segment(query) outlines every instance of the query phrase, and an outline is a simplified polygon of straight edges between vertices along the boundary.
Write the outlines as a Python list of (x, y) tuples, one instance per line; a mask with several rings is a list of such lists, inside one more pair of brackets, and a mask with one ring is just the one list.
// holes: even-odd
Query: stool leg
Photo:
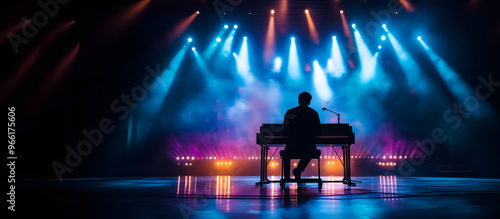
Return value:
[(320, 179), (320, 158), (318, 158), (318, 179)]

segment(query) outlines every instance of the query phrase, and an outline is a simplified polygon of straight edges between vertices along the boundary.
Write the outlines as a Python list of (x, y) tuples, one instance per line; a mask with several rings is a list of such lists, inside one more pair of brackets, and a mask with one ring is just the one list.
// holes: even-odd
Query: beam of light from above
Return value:
[(267, 65), (268, 64), (270, 63), (273, 56), (274, 56), (275, 50), (275, 40), (276, 42), (275, 35), (275, 31), (274, 14), (271, 14), (270, 17), (267, 32), (265, 41), (264, 54), (264, 61)]
[[(457, 102), (467, 99), (468, 96), (474, 96), (475, 94), (473, 90), (462, 78), (459, 74), (455, 71), (438, 55), (419, 37), (420, 39), (419, 41), (428, 55), (441, 77), (445, 82), (448, 88), (451, 92)], [(483, 112), (480, 110), (476, 110), (474, 114), (480, 116)], [(489, 111), (489, 105), (488, 108), (483, 108)]]
[(15, 34), (20, 31), (21, 31), (22, 27), (32, 22), (32, 20), (30, 19), (25, 19), (27, 20), (22, 20), (15, 23), (5, 28), (0, 31), (0, 44), (1, 44), (8, 39), (14, 39)]
[(326, 72), (331, 74), (333, 77), (337, 77), (338, 79), (338, 76), (334, 75), (334, 71), (335, 71), (333, 62), (331, 58), (327, 60), (327, 65)]
[(221, 39), (227, 29), (228, 28), (222, 28), (219, 32), (214, 40), (211, 41), (205, 49), (202, 54), (202, 56), (205, 60), (209, 60), (217, 48), (221, 41)]
[(197, 15), (198, 14), (194, 13), (188, 17), (184, 19), (173, 27), (173, 28), (168, 30), (166, 34), (164, 42), (160, 43), (162, 44), (156, 47), (161, 49), (165, 48), (165, 46), (170, 44), (176, 40), (179, 36), (183, 34), (197, 16)]
[(291, 43), (289, 52), (288, 65), (287, 69), (288, 73), (288, 77), (292, 80), (292, 85), (294, 85), (298, 84), (301, 80), (302, 76), (301, 75), (301, 68), (299, 63), (298, 54), (296, 46), (295, 38), (291, 37)]
[(399, 43), (392, 34), (388, 31), (387, 36), (396, 54), (397, 59), (405, 74), (406, 79), (409, 86), (411, 90), (426, 91), (428, 87), (426, 82), (422, 80), (423, 75), (423, 71), (417, 63), (409, 54)]
[(169, 63), (167, 68), (155, 79), (155, 84), (159, 84), (152, 90), (152, 94), (150, 98), (144, 102), (145, 109), (149, 115), (156, 115), (162, 107), (164, 100), (167, 95), (172, 84), (176, 76), (177, 72), (184, 57), (188, 48), (187, 44), (181, 48)]
[(361, 71), (360, 78), (362, 83), (365, 83), (371, 80), (375, 75), (375, 69), (376, 57), (372, 56), (372, 55), (360, 34), (359, 31), (355, 30), (354, 32), (355, 40), (358, 51), (360, 61), (361, 65)]
[[(355, 48), (354, 41), (351, 30), (346, 20), (345, 13), (342, 13), (344, 12), (343, 9), (341, 14), (340, 12), (341, 19), (342, 21), (342, 25), (344, 33), (345, 36), (348, 41), (348, 47), (350, 48), (349, 50), (354, 52)], [(346, 58), (347, 57), (351, 54), (349, 53), (350, 54), (346, 54)]]
[(405, 9), (406, 11), (410, 12), (414, 12), (415, 9), (408, 0), (399, 0), (401, 4)]
[(211, 89), (216, 86), (217, 82), (216, 82), (212, 73), (208, 66), (201, 56), (195, 48), (196, 47), (192, 47), (192, 49), (191, 49), (194, 55), (195, 59), (195, 60), (203, 75), (203, 76), (207, 81), (207, 82), (209, 89)]
[(247, 39), (244, 39), (243, 41), (238, 55), (237, 55), (233, 53), (233, 55), (236, 61), (236, 65), (238, 74), (241, 76), (245, 83), (246, 84), (248, 84), (254, 81), (252, 74), (250, 72), (250, 66), (248, 50), (248, 46)]
[(328, 84), (328, 81), (326, 76), (319, 64), (318, 61), (314, 61), (313, 64), (313, 80), (315, 89), (319, 96), (322, 101), (328, 101), (332, 99), (332, 92)]
[[(188, 46), (187, 42), (176, 54), (171, 60), (168, 64), (168, 66), (164, 69), (160, 75), (156, 76), (154, 83), (152, 83), (151, 87), (151, 91), (148, 95), (148, 98), (144, 100), (139, 109), (140, 111), (138, 115), (139, 119), (138, 118), (137, 128), (136, 141), (139, 142), (146, 140), (145, 138), (147, 137), (155, 123), (150, 121), (157, 121), (161, 117), (162, 109), (166, 103), (165, 104), (165, 100), (175, 79), (187, 50), (192, 48)], [(153, 71), (157, 71), (154, 68)], [(146, 77), (150, 77), (149, 75)]]
[(282, 60), (280, 57), (276, 57), (278, 58), (275, 58), (273, 66), (272, 72), (278, 73), (281, 72)]
[(37, 90), (31, 100), (26, 114), (29, 116), (33, 115), (34, 111), (35, 113), (40, 106), (40, 105), (58, 85), (65, 76), (68, 71), (74, 62), (77, 56), (79, 49), (79, 42), (69, 50), (69, 51), (58, 63), (55, 68), (52, 69), (50, 75), (46, 77), (43, 82), (39, 84)]
[(233, 28), (225, 40), (223, 45), (222, 54), (224, 57), (228, 57), (230, 53), (233, 42), (233, 41), (235, 34), (237, 28), (234, 28), (233, 26)]
[(342, 76), (346, 71), (346, 67), (343, 60), (341, 53), (339, 43), (338, 45), (337, 37), (333, 36), (332, 39), (331, 58), (333, 66), (331, 73), (333, 73), (333, 76), (338, 78)]
[(288, 15), (288, 0), (281, 0), (279, 8), (279, 11), (277, 11), (278, 16), (277, 19), (278, 19), (277, 21), (279, 25), (277, 26), (280, 33), (282, 33), (282, 34), (286, 32), (288, 19), (287, 17)]
[(309, 33), (310, 36), (314, 44), (319, 44), (319, 35), (317, 31), (313, 21), (309, 12), (306, 9), (306, 16), (308, 25)]
[(134, 4), (121, 11), (106, 22), (100, 27), (104, 32), (109, 34), (103, 34), (104, 38), (105, 39), (101, 39), (101, 42), (106, 42), (120, 35), (133, 21), (133, 20), (137, 18), (142, 11), (144, 11), (145, 7), (149, 4), (150, 0), (143, 0), (137, 2)]
[(47, 33), (47, 34), (35, 48), (33, 51), (31, 51), (27, 57), (23, 59), (22, 63), (17, 67), (13, 74), (9, 76), (9, 77), (0, 87), (0, 101), (9, 96), (10, 92), (12, 92), (18, 85), (27, 74), (31, 68), (37, 61), (41, 53), (41, 51), (54, 42), (57, 38), (60, 35), (67, 30), (73, 25), (75, 24), (75, 21), (70, 21), (62, 24), (56, 27)]

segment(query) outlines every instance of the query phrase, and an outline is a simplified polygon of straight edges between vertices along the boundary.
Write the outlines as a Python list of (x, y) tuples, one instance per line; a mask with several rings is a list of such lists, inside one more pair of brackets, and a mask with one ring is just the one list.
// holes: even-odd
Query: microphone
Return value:
[(338, 124), (340, 124), (340, 114), (337, 113), (324, 107), (324, 108), (321, 109), (324, 110), (331, 112), (336, 115), (338, 116)]
[(325, 110), (333, 113), (337, 115), (337, 116), (341, 116), (339, 114), (333, 111), (326, 108), (322, 108), (322, 110)]

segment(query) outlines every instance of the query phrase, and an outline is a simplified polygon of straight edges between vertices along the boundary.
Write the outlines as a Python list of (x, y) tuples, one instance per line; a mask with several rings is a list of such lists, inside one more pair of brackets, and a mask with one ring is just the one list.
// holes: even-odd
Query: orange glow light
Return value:
[(315, 44), (319, 44), (319, 36), (310, 14), (309, 15), (308, 10), (306, 10), (306, 16), (309, 30), (310, 36)]
[(275, 10), (271, 10), (271, 14), (274, 14), (275, 12)]
[(266, 63), (270, 63), (273, 56), (274, 56), (275, 44), (275, 27), (274, 16), (272, 15), (271, 14), (270, 18), (267, 32), (265, 41), (264, 54), (264, 60)]
[(400, 2), (405, 9), (405, 10), (409, 12), (413, 12), (415, 9), (408, 0), (400, 0)]
[(340, 13), (343, 14), (343, 10), (340, 10)]

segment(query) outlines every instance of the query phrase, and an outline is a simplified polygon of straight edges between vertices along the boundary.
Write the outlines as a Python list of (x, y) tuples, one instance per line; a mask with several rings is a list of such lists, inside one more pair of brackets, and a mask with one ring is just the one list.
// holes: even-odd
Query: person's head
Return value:
[(299, 105), (309, 106), (310, 104), (311, 98), (312, 100), (312, 95), (310, 93), (306, 92), (301, 92), (303, 93), (300, 93), (298, 97), (298, 101)]

